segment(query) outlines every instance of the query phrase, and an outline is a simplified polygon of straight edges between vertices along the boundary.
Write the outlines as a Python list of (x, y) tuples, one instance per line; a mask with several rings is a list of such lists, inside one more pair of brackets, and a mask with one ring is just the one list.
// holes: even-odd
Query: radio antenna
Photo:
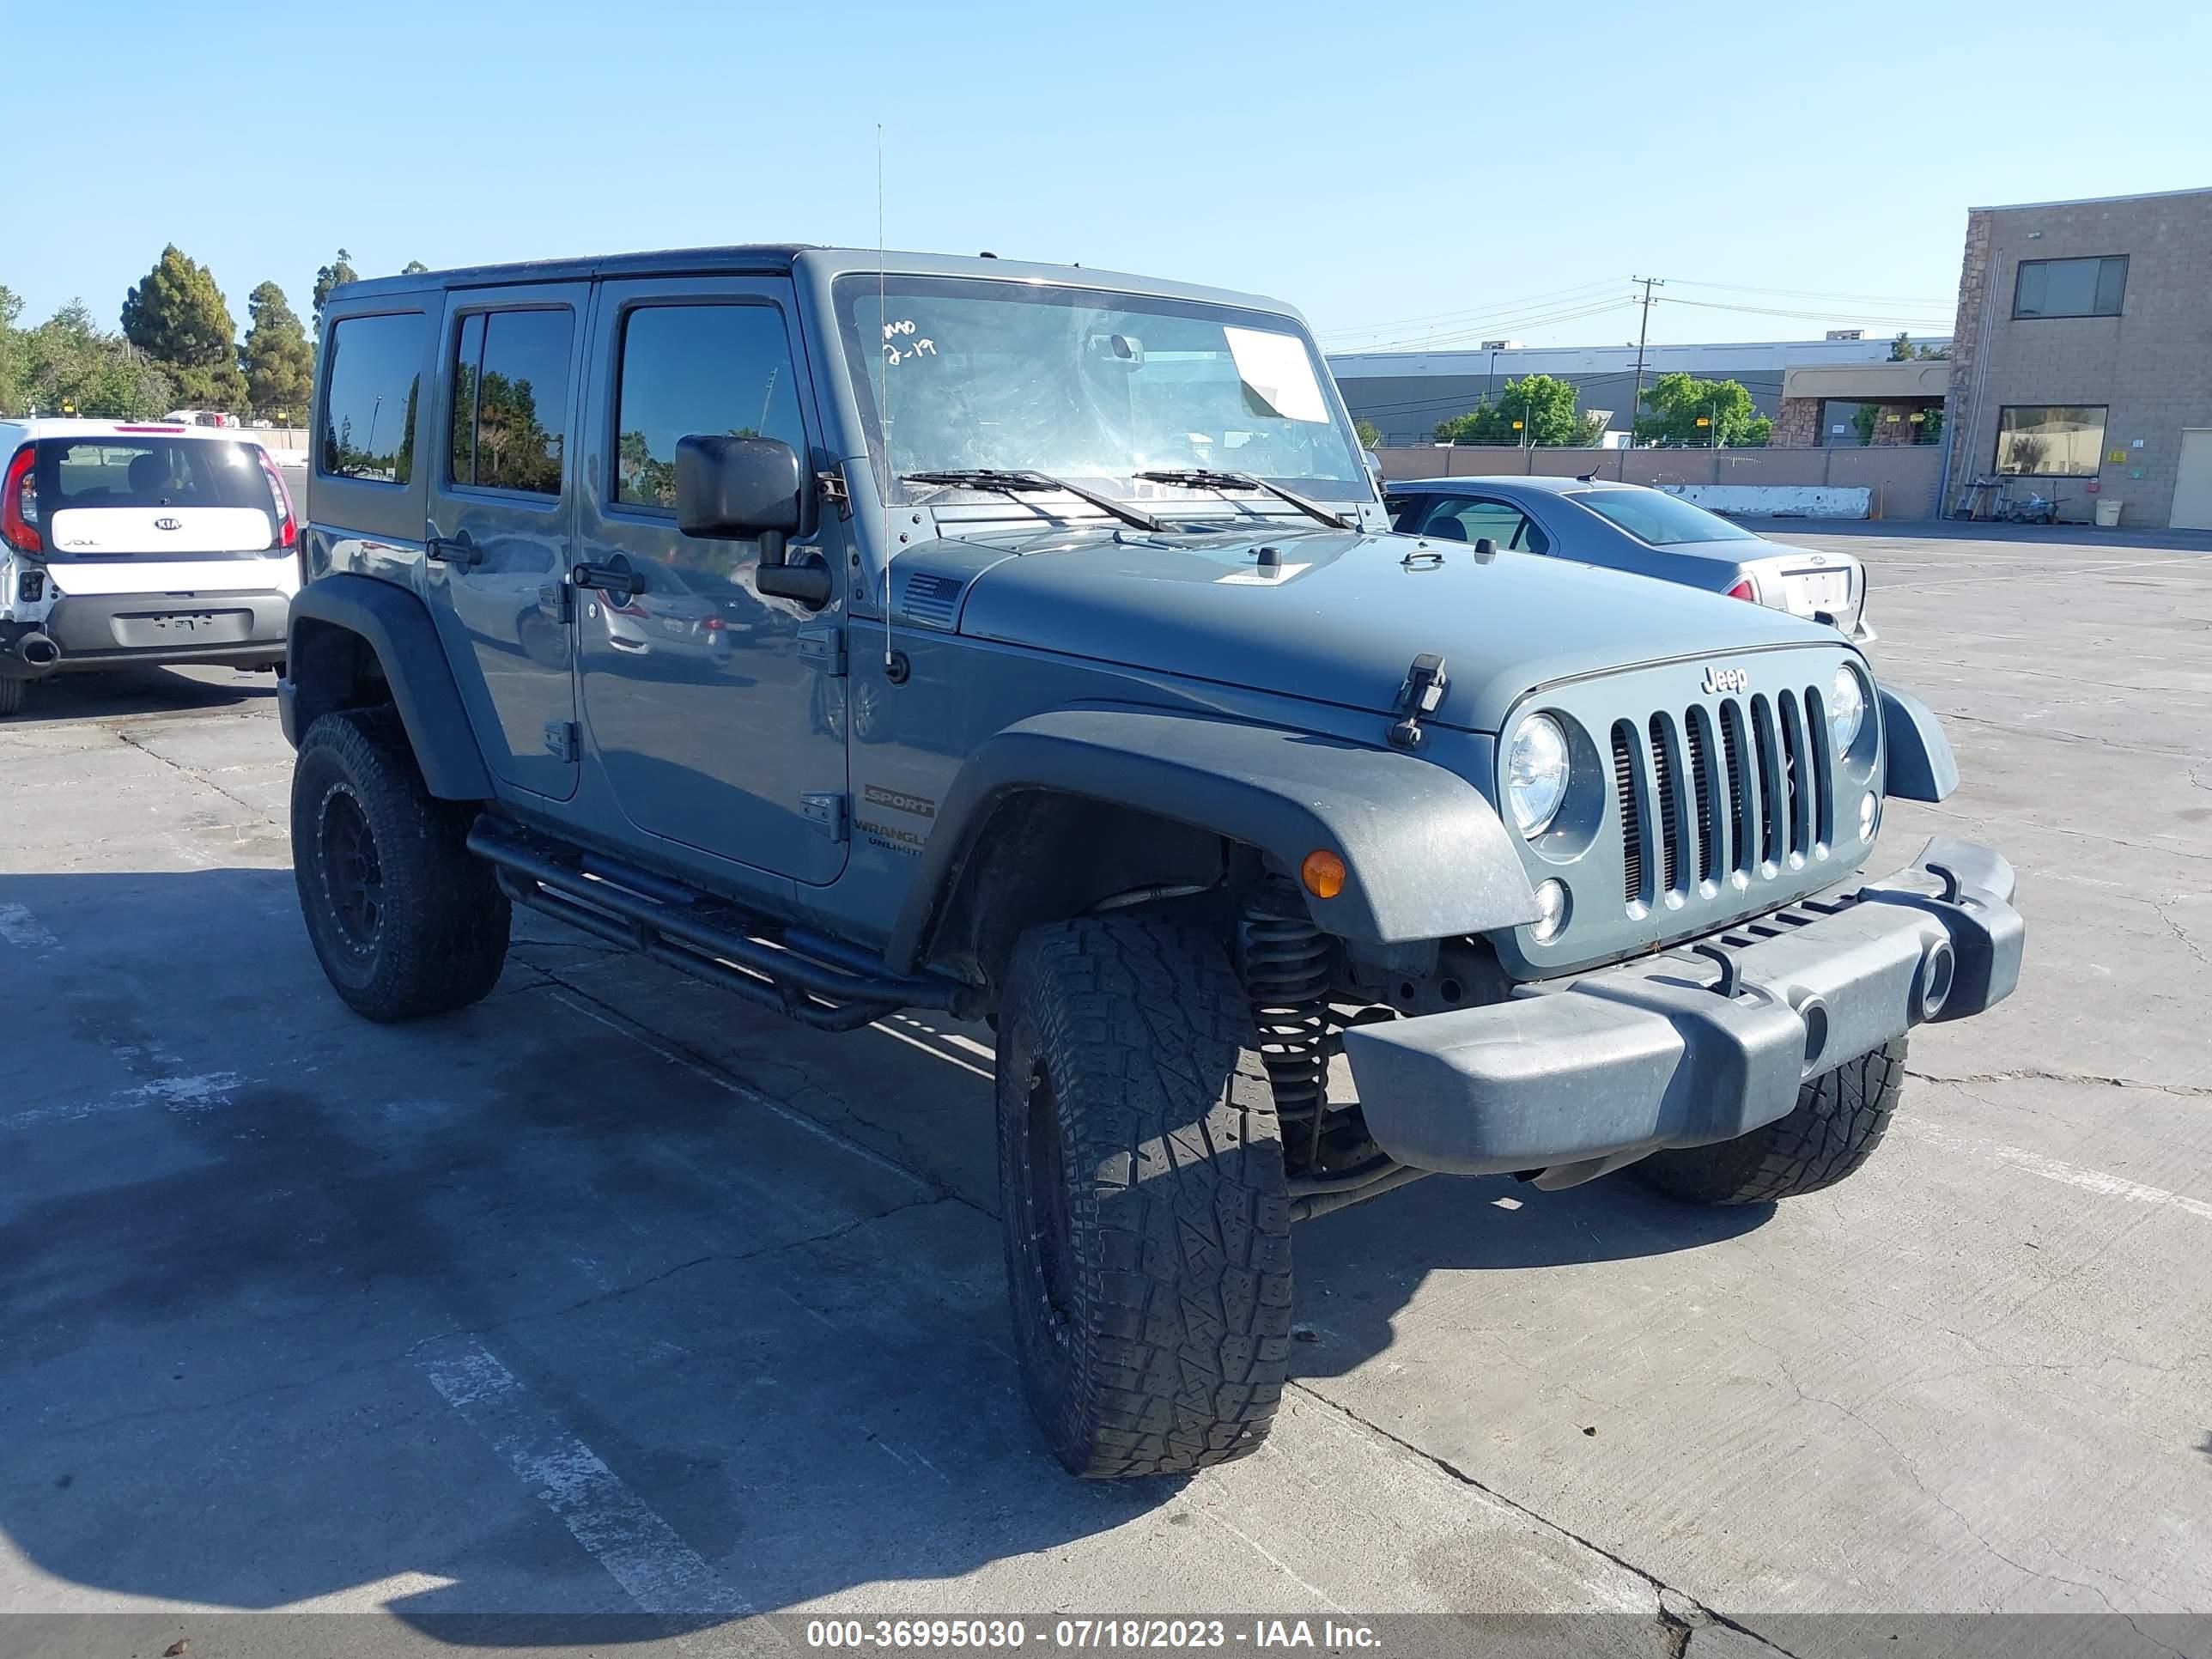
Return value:
[(885, 269), (884, 126), (880, 121), (876, 125), (878, 264), (878, 338), (876, 359), (878, 387), (877, 407), (884, 453), (884, 473), (879, 491), (882, 538), (884, 554), (883, 606), (884, 662), (887, 676), (892, 661), (893, 597), (892, 567), (896, 548), (892, 538), (890, 496), (897, 477), (891, 457), (892, 426), (888, 404), (887, 346), (889, 341)]

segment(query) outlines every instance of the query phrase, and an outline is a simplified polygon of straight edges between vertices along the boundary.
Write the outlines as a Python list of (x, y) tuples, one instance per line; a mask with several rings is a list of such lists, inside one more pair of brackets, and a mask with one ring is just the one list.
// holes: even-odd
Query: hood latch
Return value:
[(1433, 653), (1417, 654), (1398, 693), (1395, 708), (1403, 717), (1389, 726), (1388, 739), (1392, 745), (1409, 750), (1418, 750), (1426, 736), (1419, 724), (1422, 718), (1432, 715), (1440, 705), (1449, 684), (1443, 656)]

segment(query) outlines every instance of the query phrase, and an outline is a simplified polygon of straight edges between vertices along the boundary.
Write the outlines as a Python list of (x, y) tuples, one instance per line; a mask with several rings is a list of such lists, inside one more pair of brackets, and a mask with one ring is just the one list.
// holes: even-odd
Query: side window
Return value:
[(1518, 545), (1521, 550), (1540, 555), (1547, 555), (1551, 550), (1550, 538), (1534, 520), (1524, 517), (1522, 522), (1522, 538)]
[(1440, 507), (1424, 528), (1423, 534), (1473, 543), (1487, 536), (1501, 549), (1511, 548), (1525, 520), (1519, 510), (1496, 501), (1455, 500)]
[[(783, 315), (773, 306), (757, 304), (640, 306), (623, 319), (619, 361), (613, 501), (632, 509), (672, 512), (675, 503), (674, 466), (677, 441), (691, 434), (779, 438), (805, 456), (807, 447)], [(719, 556), (679, 540), (671, 552), (680, 563), (706, 561)]]
[(568, 434), (568, 397), (574, 313), (563, 307), (480, 313), (465, 317), (457, 337), (453, 371), (452, 421), (448, 435), (449, 477), (457, 485), (558, 496)]
[(410, 482), (428, 317), (420, 313), (346, 318), (337, 322), (331, 330), (317, 452), (317, 470), (322, 476), (397, 485)]

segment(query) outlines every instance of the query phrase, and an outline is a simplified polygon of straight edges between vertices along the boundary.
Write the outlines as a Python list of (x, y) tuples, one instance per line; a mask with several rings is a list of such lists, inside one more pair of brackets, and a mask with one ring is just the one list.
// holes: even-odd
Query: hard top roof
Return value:
[(643, 252), (467, 267), (364, 279), (337, 288), (325, 306), (457, 288), (673, 275), (770, 274), (788, 272), (802, 263), (830, 274), (872, 274), (880, 269), (895, 274), (963, 276), (1088, 287), (1184, 299), (1294, 316), (1295, 308), (1264, 296), (1077, 265), (1019, 261), (985, 256), (963, 256), (790, 244), (760, 244)]

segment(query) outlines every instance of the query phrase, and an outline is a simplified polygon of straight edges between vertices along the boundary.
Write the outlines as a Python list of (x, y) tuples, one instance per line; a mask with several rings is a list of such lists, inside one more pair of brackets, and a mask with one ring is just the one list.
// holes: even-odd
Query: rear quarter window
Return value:
[(338, 317), (327, 328), (315, 410), (313, 488), (309, 500), (308, 561), (311, 574), (318, 568), (323, 530), (418, 543), (425, 529), (425, 504), (418, 431), (427, 410), (433, 323), (426, 311), (411, 310)]

